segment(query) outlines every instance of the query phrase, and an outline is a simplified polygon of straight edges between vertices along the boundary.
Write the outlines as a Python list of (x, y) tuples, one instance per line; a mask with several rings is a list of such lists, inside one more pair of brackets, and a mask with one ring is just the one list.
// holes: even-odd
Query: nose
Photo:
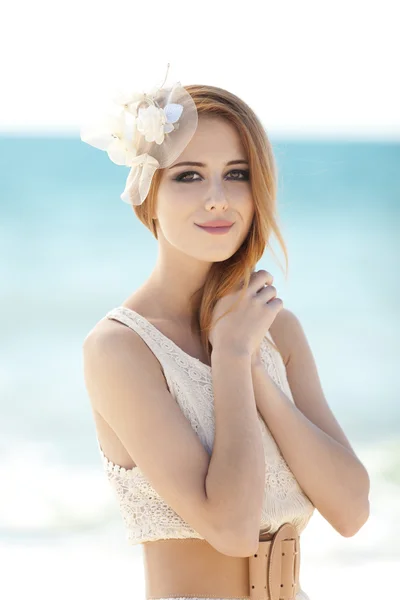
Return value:
[(228, 199), (223, 185), (220, 181), (215, 181), (210, 185), (209, 192), (209, 196), (206, 203), (212, 206), (218, 206), (222, 207), (228, 205)]

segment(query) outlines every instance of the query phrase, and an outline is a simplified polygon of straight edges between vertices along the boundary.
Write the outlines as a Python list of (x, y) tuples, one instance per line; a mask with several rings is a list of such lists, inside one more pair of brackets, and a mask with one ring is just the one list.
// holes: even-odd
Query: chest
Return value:
[(183, 331), (183, 329), (170, 322), (160, 320), (148, 319), (161, 333), (171, 340), (187, 354), (199, 360), (206, 365), (211, 366), (211, 363), (202, 345), (199, 332), (192, 332), (188, 326)]

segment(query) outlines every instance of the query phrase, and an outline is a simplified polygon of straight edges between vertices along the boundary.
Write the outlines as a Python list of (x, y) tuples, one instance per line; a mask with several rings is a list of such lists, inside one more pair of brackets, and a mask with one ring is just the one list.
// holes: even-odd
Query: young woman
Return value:
[(97, 323), (83, 343), (85, 381), (95, 420), (98, 443), (104, 466), (117, 497), (130, 544), (143, 544), (147, 598), (198, 597), (308, 600), (299, 583), (300, 536), (316, 508), (342, 536), (353, 536), (369, 517), (369, 477), (325, 400), (313, 357), (300, 322), (277, 295), (270, 272), (254, 269), (274, 233), (288, 258), (276, 216), (276, 170), (271, 146), (261, 123), (249, 106), (234, 94), (214, 86), (177, 86), (171, 90), (155, 89), (152, 94), (120, 98), (124, 116), (134, 117), (129, 129), (125, 122), (109, 138), (109, 146), (94, 142), (94, 135), (81, 138), (107, 151), (115, 163), (132, 165), (122, 199), (132, 204), (135, 214), (159, 242), (158, 259), (145, 283)]

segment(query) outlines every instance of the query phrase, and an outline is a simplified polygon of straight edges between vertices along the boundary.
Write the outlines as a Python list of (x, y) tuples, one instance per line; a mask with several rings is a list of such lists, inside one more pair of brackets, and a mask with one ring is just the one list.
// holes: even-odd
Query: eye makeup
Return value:
[[(185, 183), (190, 183), (194, 181), (199, 181), (199, 179), (183, 179), (189, 175), (200, 175), (195, 171), (187, 171), (178, 175), (177, 177), (173, 178), (173, 181)], [(242, 175), (242, 178), (236, 177), (232, 177), (232, 181), (249, 181), (249, 170), (234, 169), (228, 173), (238, 173)]]

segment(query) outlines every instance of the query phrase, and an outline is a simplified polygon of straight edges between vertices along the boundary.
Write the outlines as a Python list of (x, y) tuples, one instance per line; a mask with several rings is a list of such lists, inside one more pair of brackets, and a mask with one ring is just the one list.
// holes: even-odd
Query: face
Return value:
[[(210, 262), (224, 261), (237, 251), (247, 236), (254, 216), (254, 206), (249, 178), (249, 169), (246, 155), (237, 131), (232, 124), (220, 118), (199, 117), (198, 126), (193, 137), (181, 154), (169, 167), (164, 170), (157, 196), (156, 214), (159, 244), (167, 243), (184, 253), (200, 260)], [(223, 219), (234, 223), (227, 233), (219, 235), (211, 234), (195, 225), (218, 219)], [(202, 163), (204, 166), (178, 165), (187, 161)], [(235, 164), (228, 165), (232, 161), (239, 161)]]

